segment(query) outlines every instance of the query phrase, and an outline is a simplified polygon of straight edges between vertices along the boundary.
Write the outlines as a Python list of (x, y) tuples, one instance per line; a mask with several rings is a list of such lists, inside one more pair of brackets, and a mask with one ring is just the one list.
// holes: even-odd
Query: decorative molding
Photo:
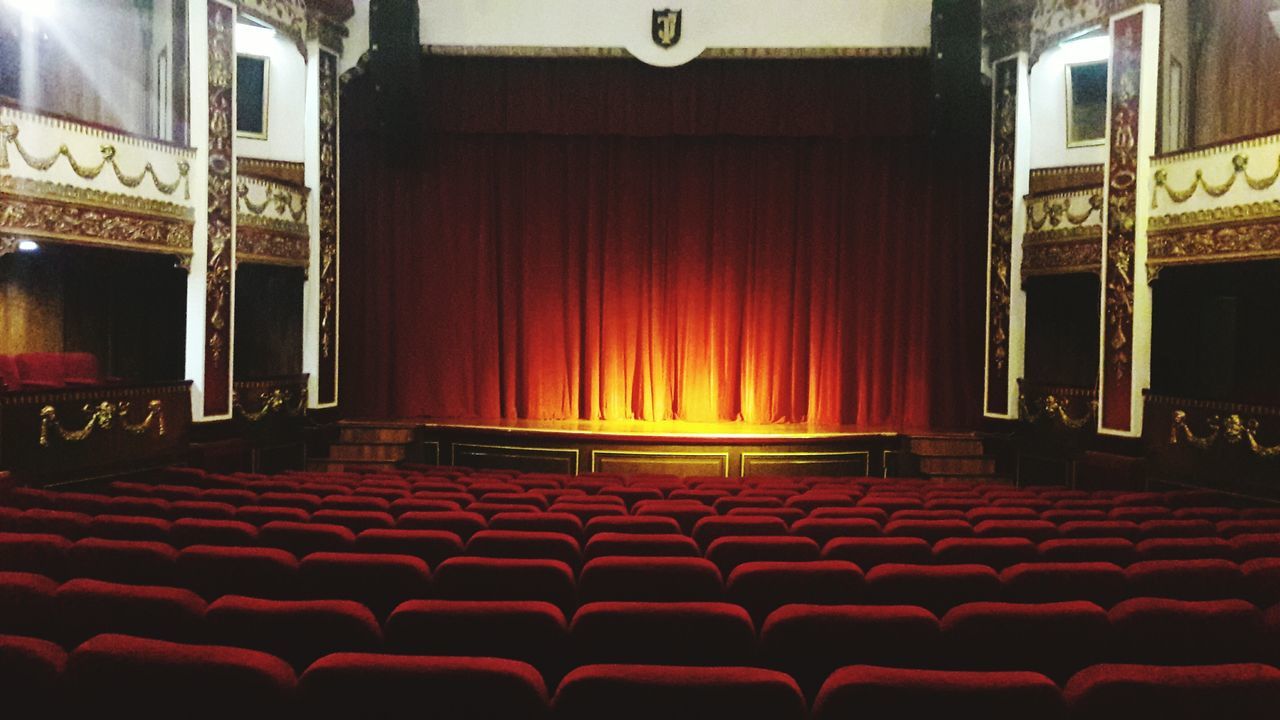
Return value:
[(181, 221), (189, 225), (194, 222), (194, 207), (129, 195), (112, 193), (71, 185), (8, 175), (0, 175), (0, 194), (11, 195), (66, 204), (123, 212)]
[[(1100, 188), (1095, 191), (1088, 190), (1044, 196), (1029, 200), (1027, 204), (1027, 216), (1029, 232), (1037, 232), (1045, 230), (1047, 225), (1049, 230), (1058, 229), (1064, 220), (1071, 226), (1084, 226), (1097, 212), (1099, 223), (1103, 204), (1103, 194)], [(1073, 210), (1074, 202), (1079, 199), (1085, 199), (1085, 207)]]
[[(830, 59), (853, 58), (927, 58), (929, 47), (859, 47), (753, 48), (739, 47), (707, 48), (698, 55), (698, 59)], [(559, 58), (634, 59), (633, 54), (623, 47), (585, 46), (552, 47), (540, 46), (498, 46), (423, 45), (425, 55), (448, 57)]]
[(1265, 260), (1280, 258), (1280, 222), (1258, 222), (1222, 227), (1206, 227), (1150, 234), (1148, 249), (1148, 267), (1156, 269), (1165, 266)]
[(1105, 27), (1111, 16), (1151, 0), (1037, 0), (1030, 21), (1030, 42), (1031, 64), (1036, 63), (1043, 52), (1055, 46), (1065, 39), (1094, 27)]
[(236, 389), (233, 405), (236, 416), (252, 423), (260, 422), (274, 415), (283, 415), (289, 417), (297, 417), (305, 415), (307, 407), (307, 391), (305, 386), (298, 388), (287, 388), (279, 387), (259, 393), (257, 397), (258, 410), (249, 411), (241, 403), (241, 388)]
[(1190, 212), (1151, 217), (1150, 226), (1152, 231), (1164, 231), (1181, 230), (1233, 223), (1256, 222), (1280, 218), (1280, 199), (1241, 205), (1218, 207)]
[(236, 257), (238, 265), (246, 263), (291, 266), (304, 268), (308, 267), (310, 256), (309, 237), (305, 235), (280, 234), (241, 223), (236, 230)]
[(1033, 424), (1045, 421), (1058, 425), (1069, 430), (1080, 430), (1092, 425), (1097, 416), (1098, 404), (1096, 397), (1088, 400), (1085, 412), (1073, 416), (1069, 407), (1082, 399), (1061, 397), (1052, 392), (1048, 392), (1029, 402), (1025, 393), (1020, 393), (1020, 416), (1023, 421)]
[(283, 161), (244, 157), (237, 157), (237, 175), (243, 177), (250, 177), (281, 182), (305, 188), (305, 163)]
[(237, 213), (249, 218), (269, 220), (306, 227), (309, 190), (266, 179), (237, 176)]
[(1226, 416), (1214, 415), (1208, 418), (1205, 422), (1210, 432), (1202, 436), (1196, 435), (1187, 421), (1187, 411), (1178, 408), (1171, 413), (1171, 428), (1168, 444), (1172, 446), (1185, 442), (1200, 450), (1208, 450), (1220, 442), (1228, 446), (1245, 444), (1252, 454), (1260, 458), (1272, 458), (1280, 456), (1280, 444), (1272, 445), (1264, 445), (1258, 441), (1258, 434), (1262, 423), (1256, 418), (1246, 418), (1234, 413)]
[(1231, 169), (1225, 180), (1219, 183), (1210, 183), (1205, 176), (1205, 169), (1197, 168), (1190, 185), (1181, 190), (1176, 190), (1170, 185), (1168, 171), (1164, 168), (1157, 169), (1153, 174), (1154, 185), (1152, 203), (1152, 209), (1159, 208), (1161, 192), (1176, 204), (1188, 203), (1201, 189), (1212, 198), (1224, 197), (1235, 186), (1238, 179), (1243, 178), (1249, 187), (1256, 191), (1264, 191), (1272, 187), (1280, 178), (1280, 155), (1277, 159), (1276, 168), (1270, 175), (1257, 179), (1248, 173), (1249, 155), (1237, 154), (1231, 158)]
[(138, 188), (149, 176), (154, 188), (163, 195), (174, 195), (181, 187), (184, 199), (189, 199), (189, 163), (184, 159), (177, 160), (176, 175), (172, 181), (162, 181), (149, 160), (137, 174), (127, 174), (121, 167), (117, 159), (118, 149), (113, 145), (101, 145), (100, 156), (96, 164), (80, 162), (66, 144), (62, 144), (51, 154), (40, 156), (35, 155), (21, 142), (19, 125), (11, 123), (0, 123), (0, 169), (9, 169), (11, 165), (8, 147), (12, 145), (21, 159), (29, 169), (42, 173), (51, 169), (61, 159), (65, 159), (71, 170), (80, 178), (86, 180), (96, 180), (104, 170), (110, 168), (119, 184), (128, 189)]
[(39, 412), (40, 421), (39, 444), (41, 448), (50, 448), (54, 439), (67, 443), (85, 442), (96, 430), (107, 431), (119, 429), (131, 435), (140, 436), (148, 433), (154, 428), (159, 437), (166, 436), (166, 428), (163, 401), (153, 398), (147, 405), (147, 414), (141, 422), (129, 424), (128, 419), (132, 405), (127, 401), (112, 402), (108, 401), (85, 405), (82, 410), (88, 417), (87, 422), (77, 430), (68, 430), (63, 427), (58, 417), (56, 408), (52, 405), (45, 405)]
[(71, 244), (170, 254), (189, 255), (192, 251), (192, 224), (188, 221), (138, 214), (106, 208), (80, 206), (59, 201), (19, 196), (0, 190), (0, 232), (45, 239)]
[(235, 241), (234, 232), (235, 209), (233, 193), (234, 171), (234, 139), (233, 106), (235, 73), (234, 36), (235, 9), (211, 1), (208, 5), (208, 103), (209, 107), (208, 212), (208, 242), (206, 292), (204, 412), (206, 416), (226, 415), (230, 412), (232, 268)]
[(1010, 412), (1009, 399), (1012, 269), (1019, 76), (1020, 61), (1015, 57), (996, 64), (994, 95), (992, 186), (990, 205), (990, 224), (988, 282), (987, 353), (987, 412), (1002, 414)]
[(1132, 418), (1132, 402), (1135, 259), (1137, 222), (1138, 145), (1139, 139), (1144, 14), (1138, 13), (1114, 22), (1111, 68), (1110, 142), (1106, 199), (1105, 258), (1103, 270), (1104, 306), (1104, 325), (1102, 375), (1103, 427), (1129, 429)]
[(338, 291), (339, 231), (338, 223), (339, 123), (337, 56), (323, 50), (318, 55), (319, 95), (319, 177), (319, 235), (317, 239), (319, 252), (319, 354), (318, 403), (323, 404), (337, 402)]
[(1081, 190), (1089, 190), (1102, 187), (1104, 183), (1105, 167), (1100, 165), (1065, 166), (1031, 169), (1030, 174), (1029, 197), (1037, 197), (1042, 195)]
[(1066, 233), (1079, 232), (1087, 236), (1082, 239), (1060, 240), (1040, 240), (1032, 242), (1029, 236), (1024, 238), (1022, 271), (1024, 276), (1056, 275), (1088, 272), (1097, 273), (1101, 271), (1102, 246), (1101, 227), (1060, 231)]
[(349, 33), (344, 24), (325, 13), (315, 11), (307, 13), (306, 21), (305, 36), (307, 40), (317, 40), (321, 47), (340, 55), (344, 50), (344, 42)]

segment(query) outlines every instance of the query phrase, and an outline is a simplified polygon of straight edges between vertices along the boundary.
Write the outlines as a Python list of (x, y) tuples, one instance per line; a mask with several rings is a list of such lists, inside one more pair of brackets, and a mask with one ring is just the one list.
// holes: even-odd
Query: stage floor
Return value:
[(425, 418), (397, 422), (398, 427), (416, 427), (422, 460), (449, 465), (569, 474), (594, 472), (628, 474), (661, 474), (739, 477), (765, 475), (881, 475), (895, 470), (905, 439), (900, 433), (845, 426), (825, 426), (801, 423), (760, 425), (737, 422), (704, 423), (681, 421), (502, 420)]

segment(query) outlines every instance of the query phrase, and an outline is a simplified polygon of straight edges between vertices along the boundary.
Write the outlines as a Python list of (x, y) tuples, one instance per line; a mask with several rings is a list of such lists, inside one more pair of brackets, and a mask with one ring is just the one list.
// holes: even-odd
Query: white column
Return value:
[(209, 109), (207, 85), (208, 81), (208, 0), (187, 0), (188, 95), (189, 101), (188, 122), (189, 126), (188, 143), (197, 150), (189, 172), (190, 193), (195, 205), (192, 251), (187, 290), (185, 369), (186, 377), (192, 380), (192, 416), (195, 421), (204, 420), (206, 291), (208, 252), (208, 219), (207, 212), (209, 131), (208, 122)]

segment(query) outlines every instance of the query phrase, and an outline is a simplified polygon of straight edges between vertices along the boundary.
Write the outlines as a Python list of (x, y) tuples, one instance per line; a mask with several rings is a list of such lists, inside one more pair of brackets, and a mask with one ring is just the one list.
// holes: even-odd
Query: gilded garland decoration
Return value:
[(233, 134), (232, 107), (234, 76), (233, 10), (216, 1), (208, 4), (209, 42), (209, 75), (208, 84), (209, 118), (208, 215), (208, 245), (206, 291), (205, 412), (219, 415), (228, 409), (223, 390), (229, 383), (230, 314), (231, 310), (231, 269), (234, 240), (233, 220)]
[(184, 199), (190, 199), (188, 178), (190, 167), (185, 160), (177, 160), (177, 176), (171, 181), (161, 180), (151, 162), (147, 162), (141, 171), (135, 174), (126, 173), (120, 166), (117, 158), (118, 148), (110, 143), (100, 146), (101, 157), (96, 164), (82, 162), (76, 159), (66, 144), (60, 145), (52, 154), (38, 157), (20, 141), (20, 130), (16, 123), (0, 123), (0, 169), (10, 168), (9, 144), (13, 145), (18, 155), (29, 168), (41, 172), (47, 172), (61, 159), (65, 158), (72, 171), (79, 177), (86, 180), (93, 180), (100, 176), (105, 169), (110, 168), (119, 183), (129, 189), (138, 188), (149, 176), (157, 192), (166, 195), (173, 195), (182, 187)]
[(159, 437), (165, 436), (166, 431), (163, 402), (154, 398), (147, 405), (147, 414), (141, 422), (131, 423), (127, 419), (131, 411), (131, 404), (127, 401), (114, 402), (104, 401), (97, 404), (86, 404), (82, 410), (88, 417), (87, 421), (77, 429), (68, 430), (61, 424), (55, 406), (47, 405), (40, 410), (40, 424), (39, 445), (45, 448), (50, 447), (54, 438), (67, 443), (83, 442), (92, 436), (96, 430), (109, 431), (117, 428), (131, 435), (138, 436), (147, 434), (154, 428)]
[(190, 253), (192, 244), (192, 225), (180, 220), (136, 214), (103, 208), (86, 207), (48, 200), (15, 196), (0, 192), (0, 230), (38, 237), (62, 240), (74, 244), (115, 246), (126, 249), (185, 254)]
[(244, 419), (252, 423), (260, 422), (272, 415), (282, 414), (291, 417), (297, 417), (305, 414), (307, 403), (307, 391), (305, 387), (299, 390), (297, 400), (293, 402), (293, 392), (282, 388), (278, 388), (258, 394), (259, 410), (249, 411), (244, 408), (237, 393), (234, 403), (235, 412)]
[(1007, 389), (1008, 385), (1012, 247), (1014, 219), (1014, 179), (1017, 123), (1018, 61), (1015, 57), (997, 65), (996, 95), (993, 140), (994, 145), (993, 184), (991, 203), (991, 228), (988, 300), (989, 305), (988, 330), (988, 408), (996, 413), (1008, 411)]
[(1088, 412), (1079, 417), (1072, 417), (1069, 413), (1065, 404), (1052, 394), (1043, 396), (1035, 408), (1031, 406), (1024, 395), (1020, 397), (1021, 410), (1023, 419), (1032, 424), (1045, 420), (1053, 422), (1066, 428), (1076, 430), (1085, 428), (1095, 419), (1097, 412), (1097, 400), (1090, 401)]
[(1180, 190), (1174, 189), (1169, 183), (1168, 169), (1158, 169), (1153, 175), (1154, 184), (1152, 204), (1153, 209), (1158, 208), (1161, 190), (1176, 204), (1186, 203), (1202, 190), (1211, 197), (1221, 197), (1229, 192), (1235, 185), (1238, 179), (1243, 178), (1248, 186), (1255, 191), (1264, 191), (1271, 188), (1280, 178), (1280, 155), (1277, 159), (1277, 166), (1273, 174), (1257, 179), (1248, 173), (1249, 156), (1244, 154), (1236, 154), (1231, 159), (1232, 168), (1226, 179), (1219, 183), (1211, 183), (1206, 179), (1204, 169), (1197, 169), (1190, 185)]
[(1176, 445), (1183, 441), (1200, 450), (1207, 450), (1219, 441), (1232, 446), (1246, 443), (1251, 453), (1259, 458), (1271, 458), (1280, 456), (1280, 444), (1267, 446), (1260, 443), (1257, 438), (1260, 424), (1257, 419), (1244, 420), (1239, 414), (1229, 414), (1225, 418), (1219, 415), (1211, 416), (1206, 423), (1210, 429), (1210, 433), (1203, 436), (1195, 435), (1187, 421), (1187, 412), (1183, 410), (1175, 410), (1172, 415), (1172, 422), (1169, 441), (1169, 445)]

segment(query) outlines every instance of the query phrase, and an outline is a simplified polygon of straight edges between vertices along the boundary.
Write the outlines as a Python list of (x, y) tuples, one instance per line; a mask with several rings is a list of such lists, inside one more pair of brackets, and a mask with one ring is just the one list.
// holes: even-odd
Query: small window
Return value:
[(237, 131), (240, 136), (262, 140), (266, 140), (268, 135), (268, 92), (269, 58), (243, 54), (237, 56)]
[(1073, 147), (1102, 144), (1105, 140), (1107, 116), (1108, 76), (1108, 62), (1102, 61), (1067, 66), (1067, 146)]

